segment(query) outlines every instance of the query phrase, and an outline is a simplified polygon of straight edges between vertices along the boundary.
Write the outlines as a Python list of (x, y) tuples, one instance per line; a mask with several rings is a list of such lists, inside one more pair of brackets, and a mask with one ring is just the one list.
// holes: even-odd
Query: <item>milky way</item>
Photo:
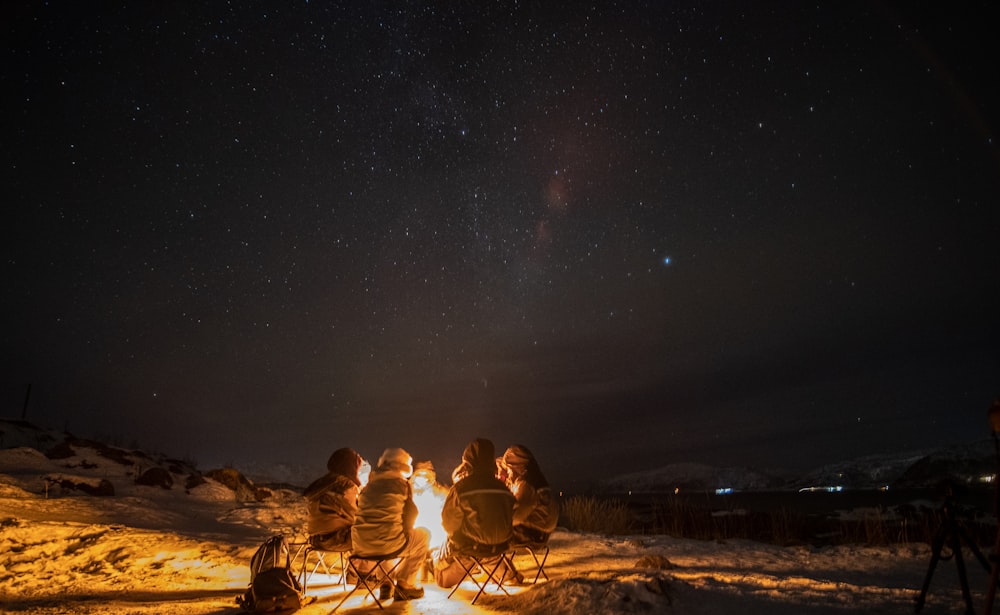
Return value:
[(996, 143), (995, 9), (986, 1), (922, 12), (901, 3), (718, 5), (636, 2), (567, 9), (552, 3), (311, 2), (174, 4), (125, 2), (109, 8), (63, 3), (21, 3), (4, 22), (3, 109), (5, 414), (201, 461), (322, 464), (332, 449), (352, 445), (370, 460), (392, 445), (447, 467), (474, 436), (527, 444), (564, 484), (679, 461), (804, 468), (856, 455), (908, 450), (989, 436), (985, 413), (1000, 388), (998, 265), (1000, 166)]

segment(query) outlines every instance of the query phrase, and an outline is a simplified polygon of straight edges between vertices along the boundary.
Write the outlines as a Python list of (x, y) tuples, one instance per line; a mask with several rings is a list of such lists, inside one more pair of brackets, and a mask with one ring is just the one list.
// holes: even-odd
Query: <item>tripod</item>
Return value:
[[(968, 546), (987, 572), (991, 571), (989, 563), (976, 544), (959, 524), (955, 516), (953, 495), (949, 487), (942, 508), (943, 518), (942, 523), (935, 535), (932, 542), (932, 556), (926, 576), (919, 596), (916, 602), (915, 612), (919, 613), (924, 605), (935, 567), (940, 559), (955, 559), (963, 597), (966, 604), (966, 613), (970, 615), (974, 614), (971, 595), (969, 588), (964, 559), (962, 555), (962, 541)], [(951, 554), (947, 556), (942, 556), (941, 551), (945, 544), (948, 544)]]
[[(995, 456), (997, 461), (998, 473), (995, 477), (995, 487), (994, 514), (1000, 524), (1000, 483), (996, 483), (1000, 478), (1000, 439), (997, 438), (1000, 431), (1000, 398), (993, 400), (988, 416), (992, 429)], [(986, 597), (986, 602), (984, 608), (984, 615), (992, 615), (993, 608), (998, 582), (1000, 578), (1000, 528), (999, 526), (993, 552), (990, 557), (992, 563), (991, 578)]]

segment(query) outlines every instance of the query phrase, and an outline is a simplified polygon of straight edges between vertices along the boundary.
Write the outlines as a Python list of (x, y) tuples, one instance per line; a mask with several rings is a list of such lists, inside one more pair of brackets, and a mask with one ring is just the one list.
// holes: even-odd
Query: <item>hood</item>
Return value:
[(548, 483), (541, 471), (537, 461), (534, 456), (528, 448), (522, 445), (513, 445), (507, 449), (502, 458), (503, 465), (507, 467), (514, 476), (521, 477), (536, 488), (547, 487)]
[(463, 453), (462, 459), (462, 463), (470, 468), (472, 474), (487, 473), (491, 475), (496, 474), (495, 450), (494, 444), (490, 440), (483, 438), (477, 438), (468, 445)]
[(350, 448), (342, 448), (333, 452), (327, 463), (328, 473), (341, 475), (346, 477), (360, 487), (361, 484), (358, 473), (363, 461), (361, 457), (357, 452)]
[(386, 471), (399, 472), (404, 478), (408, 478), (413, 474), (412, 457), (403, 448), (388, 448), (382, 454), (379, 459), (377, 469), (380, 472), (388, 472)]

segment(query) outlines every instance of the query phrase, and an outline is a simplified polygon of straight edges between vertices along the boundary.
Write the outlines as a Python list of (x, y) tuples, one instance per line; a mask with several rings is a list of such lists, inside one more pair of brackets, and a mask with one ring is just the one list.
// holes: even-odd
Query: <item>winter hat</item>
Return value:
[(401, 473), (405, 479), (413, 473), (412, 458), (403, 448), (388, 448), (381, 455), (378, 462), (378, 471), (396, 471)]
[(522, 445), (513, 445), (504, 453), (503, 462), (511, 471), (517, 477), (522, 477), (530, 484), (536, 488), (548, 487), (548, 483), (541, 471), (537, 460), (528, 448)]
[(362, 458), (357, 452), (350, 448), (342, 448), (333, 452), (328, 461), (327, 465), (328, 471), (332, 474), (342, 475), (352, 480), (355, 484), (360, 485), (360, 481), (358, 477), (358, 472), (362, 464)]
[(494, 444), (490, 440), (483, 438), (477, 438), (469, 444), (463, 453), (462, 462), (470, 468), (472, 473), (487, 472), (490, 474), (495, 474), (495, 449)]
[(527, 467), (533, 458), (533, 456), (527, 448), (521, 445), (513, 445), (507, 449), (503, 456), (503, 463), (509, 467), (523, 469)]
[(413, 476), (424, 476), (431, 483), (436, 482), (436, 472), (433, 463), (430, 461), (418, 461), (413, 466)]

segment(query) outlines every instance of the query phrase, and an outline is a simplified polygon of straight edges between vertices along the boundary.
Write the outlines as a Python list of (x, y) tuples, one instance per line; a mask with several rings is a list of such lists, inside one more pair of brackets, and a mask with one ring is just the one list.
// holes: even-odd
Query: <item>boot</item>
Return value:
[(408, 588), (397, 584), (395, 588), (394, 596), (394, 600), (398, 600), (403, 601), (422, 598), (424, 595), (424, 589), (421, 587)]

